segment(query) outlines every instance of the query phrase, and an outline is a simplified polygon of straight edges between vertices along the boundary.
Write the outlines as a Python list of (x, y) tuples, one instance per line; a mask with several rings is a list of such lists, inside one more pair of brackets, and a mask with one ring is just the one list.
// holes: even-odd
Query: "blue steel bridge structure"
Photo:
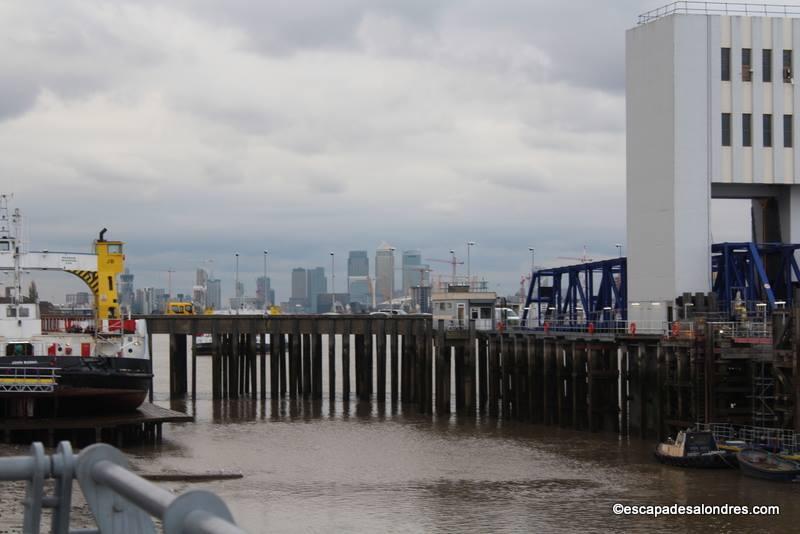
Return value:
[[(544, 327), (547, 322), (579, 326), (607, 324), (613, 321), (626, 321), (628, 314), (627, 287), (627, 258), (610, 259), (537, 270), (532, 273), (522, 317), (522, 324), (530, 328)], [(735, 305), (743, 306), (749, 311), (755, 311), (757, 303), (764, 303), (770, 311), (781, 305), (792, 307), (794, 289), (800, 279), (800, 271), (795, 254), (800, 244), (737, 242), (725, 242), (712, 245), (711, 265), (713, 285), (712, 290), (716, 295), (721, 311), (728, 311), (733, 317)], [(533, 312), (533, 322), (528, 320)]]

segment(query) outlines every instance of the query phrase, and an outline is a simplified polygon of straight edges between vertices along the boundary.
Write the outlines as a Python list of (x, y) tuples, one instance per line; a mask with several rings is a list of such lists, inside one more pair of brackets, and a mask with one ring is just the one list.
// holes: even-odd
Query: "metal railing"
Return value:
[(789, 429), (742, 425), (735, 425), (727, 423), (696, 423), (695, 428), (702, 431), (710, 431), (718, 442), (730, 440), (742, 440), (750, 447), (763, 448), (786, 454), (795, 454), (800, 452), (800, 433)]
[[(216, 494), (205, 490), (190, 490), (177, 496), (129, 471), (127, 460), (121, 451), (107, 444), (95, 444), (74, 455), (69, 442), (61, 441), (54, 455), (45, 455), (43, 445), (39, 442), (32, 443), (30, 456), (0, 458), (0, 481), (28, 481), (24, 504), (23, 531), (27, 534), (39, 534), (42, 524), (42, 509), (52, 509), (50, 532), (54, 534), (98, 534), (132, 532), (147, 534), (156, 532), (152, 516), (160, 520), (165, 534), (244, 534), (243, 530), (237, 527), (227, 506)], [(82, 492), (96, 522), (97, 528), (75, 530), (69, 528), (72, 491), (72, 481), (78, 479)], [(53, 494), (46, 494), (45, 479), (54, 479)]]
[(66, 316), (62, 315), (44, 315), (41, 317), (42, 331), (46, 333), (94, 333), (96, 329), (96, 324), (94, 318), (83, 315)]
[(587, 321), (576, 321), (569, 319), (548, 319), (540, 323), (538, 319), (534, 318), (528, 320), (528, 326), (522, 324), (521, 329), (549, 332), (575, 332), (597, 334), (620, 335), (656, 335), (668, 338), (693, 338), (695, 334), (695, 325), (693, 321), (657, 321), (609, 320)]
[(745, 321), (747, 322), (715, 322), (709, 323), (714, 336), (716, 339), (749, 340), (767, 343), (771, 342), (772, 336), (772, 324), (768, 322), (755, 321), (757, 322)]
[(779, 16), (783, 17), (800, 15), (800, 6), (796, 5), (774, 4), (757, 4), (738, 2), (676, 1), (660, 7), (638, 15), (638, 24), (644, 24), (660, 18), (674, 14), (734, 15), (743, 16)]
[(59, 368), (47, 367), (0, 367), (0, 392), (9, 393), (52, 393), (57, 385), (58, 374)]

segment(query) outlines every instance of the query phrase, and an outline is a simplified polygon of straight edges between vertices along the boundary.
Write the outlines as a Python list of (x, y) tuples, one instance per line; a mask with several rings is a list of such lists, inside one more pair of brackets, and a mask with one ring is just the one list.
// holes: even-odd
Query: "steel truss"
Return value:
[[(542, 326), (549, 320), (568, 321), (574, 323), (601, 322), (627, 319), (627, 295), (626, 258), (619, 258), (590, 262), (535, 271), (532, 274), (522, 318), (522, 324), (529, 326)], [(532, 322), (528, 320), (533, 312)]]

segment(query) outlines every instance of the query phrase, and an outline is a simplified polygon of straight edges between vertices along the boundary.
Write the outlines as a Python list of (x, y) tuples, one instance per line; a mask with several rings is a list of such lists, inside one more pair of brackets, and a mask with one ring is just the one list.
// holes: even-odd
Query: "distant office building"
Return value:
[(206, 286), (194, 285), (192, 292), (192, 301), (196, 307), (200, 310), (204, 310), (206, 307)]
[(418, 250), (405, 250), (402, 255), (402, 284), (403, 296), (409, 296), (411, 287), (420, 286), (420, 277), (424, 275), (421, 252)]
[(394, 248), (383, 242), (376, 252), (375, 267), (375, 291), (376, 303), (386, 302), (393, 298), (394, 292)]
[(131, 312), (133, 308), (135, 294), (134, 289), (134, 275), (130, 273), (129, 269), (126, 268), (124, 273), (119, 276), (119, 290), (120, 308), (125, 312)]
[(372, 306), (371, 289), (371, 282), (368, 276), (352, 276), (348, 278), (348, 291), (350, 296), (349, 301), (351, 303), (355, 302), (365, 306)]
[(288, 303), (289, 307), (287, 311), (297, 313), (306, 312), (309, 306), (308, 300), (307, 281), (307, 273), (305, 268), (293, 268), (291, 278), (291, 296)]
[(350, 251), (348, 258), (348, 276), (364, 277), (369, 276), (369, 262), (367, 250), (357, 250), (355, 251)]
[(348, 286), (349, 299), (351, 303), (355, 302), (368, 307), (372, 304), (371, 291), (371, 282), (369, 276), (369, 263), (368, 254), (366, 250), (349, 251), (348, 262)]
[(90, 307), (91, 297), (88, 292), (78, 292), (73, 294), (66, 294), (66, 303), (68, 307), (76, 308), (83, 307)]
[(302, 268), (295, 268), (292, 270), (291, 285), (292, 289), (291, 294), (291, 299), (304, 299), (308, 297), (307, 288), (307, 276), (306, 269)]
[(202, 268), (198, 268), (196, 271), (196, 280), (195, 285), (200, 286), (206, 286), (208, 279), (208, 274), (206, 270)]
[(307, 270), (307, 296), (309, 303), (309, 311), (313, 313), (319, 313), (318, 306), (318, 296), (323, 293), (327, 293), (327, 279), (325, 276), (325, 269), (322, 267)]
[(206, 282), (206, 307), (217, 310), (222, 308), (221, 287), (221, 283), (220, 279), (213, 279), (209, 278)]
[(265, 308), (276, 303), (275, 291), (271, 287), (271, 281), (269, 277), (262, 277), (257, 277), (256, 286), (256, 293), (257, 297), (256, 299), (259, 303), (259, 307)]
[(156, 314), (163, 313), (166, 308), (166, 304), (168, 296), (163, 288), (155, 288), (149, 287), (136, 290), (135, 295), (134, 306), (136, 313), (145, 314)]

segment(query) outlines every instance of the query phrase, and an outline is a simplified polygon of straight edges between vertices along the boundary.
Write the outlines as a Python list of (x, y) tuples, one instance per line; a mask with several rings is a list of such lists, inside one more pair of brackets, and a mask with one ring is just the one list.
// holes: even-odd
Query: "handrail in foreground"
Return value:
[[(142, 478), (128, 470), (128, 461), (121, 451), (107, 444), (95, 444), (74, 455), (69, 441), (62, 441), (53, 455), (45, 455), (42, 442), (33, 442), (30, 456), (0, 458), (0, 481), (28, 481), (24, 505), (23, 530), (26, 534), (38, 534), (41, 528), (43, 508), (52, 508), (50, 532), (54, 534), (112, 534), (133, 532), (147, 534), (156, 532), (151, 516), (161, 520), (165, 534), (245, 534), (237, 527), (227, 506), (216, 494), (206, 490), (192, 490), (176, 495)], [(77, 480), (97, 524), (97, 529), (69, 529), (73, 478)], [(45, 493), (45, 479), (54, 479), (53, 492), (50, 496)]]

